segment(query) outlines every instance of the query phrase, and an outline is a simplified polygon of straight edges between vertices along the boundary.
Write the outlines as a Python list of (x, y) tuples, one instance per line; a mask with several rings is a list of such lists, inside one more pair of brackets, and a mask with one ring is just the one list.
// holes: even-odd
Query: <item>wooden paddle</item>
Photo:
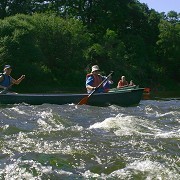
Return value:
[(93, 95), (96, 91), (104, 82), (108, 80), (108, 78), (113, 74), (113, 70), (99, 85), (87, 96), (82, 99), (78, 104), (79, 105), (87, 104), (88, 99)]

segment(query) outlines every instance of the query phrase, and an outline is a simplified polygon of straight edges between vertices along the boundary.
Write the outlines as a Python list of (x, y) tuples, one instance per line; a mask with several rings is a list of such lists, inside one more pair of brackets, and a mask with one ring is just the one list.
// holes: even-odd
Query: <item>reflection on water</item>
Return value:
[(180, 116), (180, 100), (170, 100), (166, 101), (160, 100), (142, 100), (138, 106), (134, 107), (127, 107), (111, 106), (107, 107), (77, 106), (72, 104), (66, 105), (53, 105), (45, 104), (37, 106), (33, 106), (25, 104), (1, 106), (0, 111), (0, 179), (63, 179), (165, 179), (180, 179), (179, 170), (179, 157), (180, 153), (179, 148), (180, 128), (179, 130)]

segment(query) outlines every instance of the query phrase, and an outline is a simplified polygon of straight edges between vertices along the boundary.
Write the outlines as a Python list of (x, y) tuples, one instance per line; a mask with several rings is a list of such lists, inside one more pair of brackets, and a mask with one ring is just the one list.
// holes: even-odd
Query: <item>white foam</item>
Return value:
[[(52, 167), (50, 166), (44, 166), (37, 162), (32, 160), (27, 160), (23, 161), (20, 159), (19, 159), (13, 164), (7, 165), (5, 169), (8, 172), (7, 175), (8, 176), (7, 179), (22, 179), (37, 180), (41, 180), (42, 173), (43, 174), (48, 174), (52, 172)], [(33, 171), (36, 170), (36, 171), (38, 175), (35, 177), (34, 177), (32, 172), (31, 173), (26, 170), (26, 168), (23, 168), (22, 165), (29, 165), (29, 171)]]
[(119, 115), (113, 118), (108, 118), (103, 121), (104, 122), (99, 122), (94, 124), (89, 127), (89, 129), (102, 129), (110, 131), (111, 129), (117, 136), (130, 135), (131, 135), (135, 133), (138, 133), (138, 130), (136, 124), (136, 118), (132, 116), (125, 116), (122, 114)]
[(19, 114), (24, 115), (28, 114), (26, 112), (21, 110), (20, 110), (17, 106), (12, 108), (10, 109), (18, 113)]
[(160, 180), (179, 179), (180, 176), (171, 169), (168, 168), (158, 162), (152, 161), (148, 159), (147, 160), (141, 161), (135, 161), (126, 166), (125, 168), (117, 170), (108, 175), (108, 178), (114, 178), (114, 177), (122, 179), (133, 179), (134, 175), (136, 176), (139, 174), (145, 174), (146, 178), (146, 180), (156, 179)]
[(172, 132), (159, 132), (156, 134), (155, 135), (156, 138), (180, 138), (180, 130), (179, 130), (175, 132), (171, 131)]

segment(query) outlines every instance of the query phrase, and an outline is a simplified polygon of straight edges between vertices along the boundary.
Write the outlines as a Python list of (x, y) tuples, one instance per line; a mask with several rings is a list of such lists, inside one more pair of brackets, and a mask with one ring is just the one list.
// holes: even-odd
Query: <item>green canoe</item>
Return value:
[[(0, 94), (0, 104), (12, 104), (25, 103), (34, 105), (38, 105), (46, 103), (53, 104), (58, 104), (60, 105), (65, 104), (69, 104), (73, 103), (74, 104), (78, 104), (79, 101), (86, 96), (88, 96), (88, 94), (69, 94), (71, 93), (65, 94), (12, 94), (8, 93), (10, 94)], [(124, 90), (105, 93), (95, 93), (89, 98), (87, 103), (88, 105), (105, 106), (113, 104), (121, 106), (128, 106), (137, 105), (140, 101), (141, 100), (144, 88), (137, 88), (133, 89), (128, 89)]]

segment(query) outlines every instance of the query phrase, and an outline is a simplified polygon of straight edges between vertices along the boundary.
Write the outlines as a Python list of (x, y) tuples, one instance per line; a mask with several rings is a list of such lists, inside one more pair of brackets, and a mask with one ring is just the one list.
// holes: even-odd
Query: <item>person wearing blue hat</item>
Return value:
[(14, 84), (18, 85), (25, 77), (25, 75), (21, 75), (21, 77), (16, 80), (17, 79), (12, 78), (10, 74), (11, 74), (12, 68), (10, 65), (5, 65), (4, 68), (3, 72), (4, 70), (4, 72), (0, 74), (0, 88), (6, 89), (7, 88), (8, 88)]

